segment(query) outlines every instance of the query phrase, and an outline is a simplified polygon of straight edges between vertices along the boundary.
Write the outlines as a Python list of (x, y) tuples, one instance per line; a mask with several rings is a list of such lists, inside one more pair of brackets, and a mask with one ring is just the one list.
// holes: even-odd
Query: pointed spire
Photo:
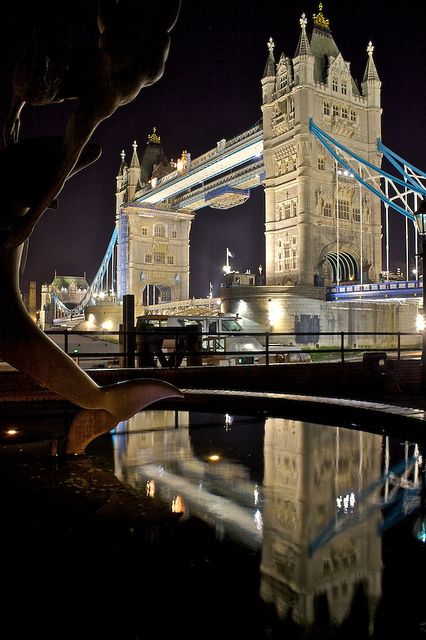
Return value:
[(116, 177), (122, 176), (123, 174), (124, 169), (125, 165), (126, 165), (125, 160), (126, 155), (124, 149), (121, 152), (120, 157), (121, 155), (121, 161), (118, 176)]
[(132, 146), (133, 150), (133, 153), (130, 165), (130, 168), (139, 168), (140, 166), (139, 159), (137, 154), (137, 150), (138, 146), (136, 141), (134, 141)]
[(303, 13), (299, 21), (300, 22), (301, 32), (299, 40), (295, 54), (295, 57), (312, 55), (308, 37), (306, 31), (307, 22), (306, 15)]
[(268, 59), (265, 68), (263, 76), (264, 78), (268, 77), (275, 76), (275, 63), (274, 52), (275, 44), (271, 36), (267, 44), (269, 52)]
[(373, 58), (374, 47), (371, 41), (370, 41), (367, 48), (368, 59), (363, 79), (363, 83), (369, 80), (375, 80), (380, 81), (376, 67)]

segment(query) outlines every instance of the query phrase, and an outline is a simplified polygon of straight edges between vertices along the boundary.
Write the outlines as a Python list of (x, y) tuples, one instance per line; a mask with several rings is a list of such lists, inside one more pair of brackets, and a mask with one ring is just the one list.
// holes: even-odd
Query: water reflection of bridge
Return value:
[[(152, 497), (161, 497), (173, 511), (199, 518), (215, 528), (218, 536), (230, 536), (253, 549), (261, 548), (261, 598), (275, 608), (281, 618), (290, 618), (300, 626), (312, 626), (323, 615), (333, 625), (341, 625), (354, 615), (354, 602), (363, 607), (372, 633), (377, 608), (382, 596), (382, 541), (379, 532), (386, 527), (382, 509), (392, 502), (402, 486), (418, 487), (419, 477), (416, 447), (406, 444), (402, 450), (391, 452), (387, 438), (374, 434), (277, 418), (264, 419), (263, 478), (257, 478), (235, 456), (235, 440), (226, 445), (227, 437), (240, 430), (247, 450), (249, 434), (243, 423), (232, 424), (232, 416), (209, 416), (218, 438), (209, 430), (209, 444), (199, 445), (204, 437), (202, 425), (190, 429), (191, 419), (188, 413), (148, 411), (121, 425), (114, 439), (116, 471), (118, 476)], [(400, 468), (401, 475), (397, 482), (391, 468), (395, 452), (408, 462)]]

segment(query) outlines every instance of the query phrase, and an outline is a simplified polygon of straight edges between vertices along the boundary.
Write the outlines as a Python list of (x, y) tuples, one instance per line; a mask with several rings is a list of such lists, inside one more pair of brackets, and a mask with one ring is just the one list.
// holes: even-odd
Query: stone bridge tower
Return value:
[(321, 3), (319, 13), (313, 16), (313, 28), (310, 38), (307, 33), (307, 20), (304, 14), (300, 21), (301, 32), (294, 57), (290, 58), (283, 53), (276, 64), (272, 39), (268, 42), (269, 54), (262, 83), (263, 100), (264, 156), (266, 175), (265, 189), (266, 285), (304, 285), (377, 281), (382, 268), (381, 245), (381, 204), (371, 194), (362, 189), (352, 176), (338, 168), (334, 160), (309, 131), (309, 119), (344, 145), (376, 165), (380, 165), (381, 158), (376, 149), (376, 140), (381, 134), (381, 84), (373, 59), (373, 45), (369, 43), (367, 65), (360, 89), (351, 75), (349, 62), (345, 61), (333, 38), (328, 20), (323, 16)]
[(117, 258), (117, 293), (119, 301), (127, 293), (135, 294), (135, 304), (140, 307), (161, 302), (189, 299), (189, 235), (194, 214), (185, 210), (177, 211), (166, 203), (155, 205), (138, 203), (138, 191), (148, 184), (155, 185), (159, 180), (168, 179), (168, 175), (176, 170), (174, 163), (166, 158), (159, 136), (154, 128), (140, 157), (137, 151), (137, 145), (134, 141), (131, 162), (127, 166), (124, 150), (117, 179), (116, 200), (116, 223), (118, 227)]

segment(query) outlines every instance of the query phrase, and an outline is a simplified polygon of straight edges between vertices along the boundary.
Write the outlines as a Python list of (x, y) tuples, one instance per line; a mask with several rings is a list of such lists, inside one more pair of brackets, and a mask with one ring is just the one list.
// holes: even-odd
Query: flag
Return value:
[(229, 257), (234, 258), (234, 254), (230, 252), (228, 248), (227, 249), (227, 258)]

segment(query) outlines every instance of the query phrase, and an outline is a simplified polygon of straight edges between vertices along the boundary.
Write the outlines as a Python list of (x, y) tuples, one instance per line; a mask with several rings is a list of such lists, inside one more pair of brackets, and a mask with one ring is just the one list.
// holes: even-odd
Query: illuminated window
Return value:
[(318, 166), (318, 170), (324, 171), (325, 169), (325, 158), (319, 156), (317, 166)]
[(154, 236), (157, 237), (165, 237), (166, 233), (166, 230), (164, 225), (162, 224), (156, 224), (154, 227)]
[(323, 106), (323, 114), (326, 115), (330, 115), (330, 104), (328, 103), (324, 103)]

